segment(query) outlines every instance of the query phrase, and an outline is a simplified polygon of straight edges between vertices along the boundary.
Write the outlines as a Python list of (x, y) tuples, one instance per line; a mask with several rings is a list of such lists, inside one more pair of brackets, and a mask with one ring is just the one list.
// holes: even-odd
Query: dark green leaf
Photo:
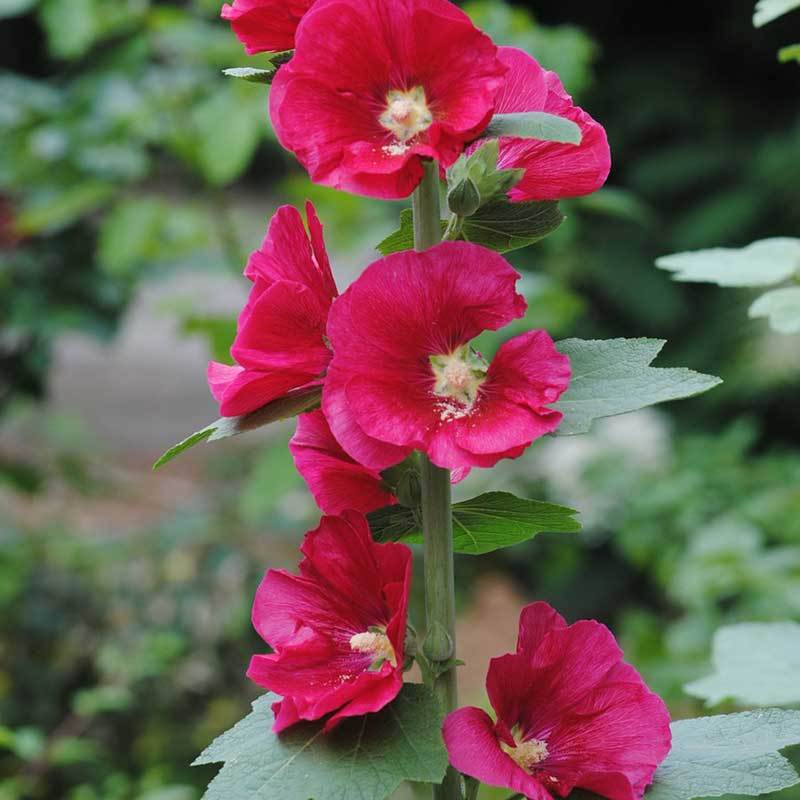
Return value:
[(596, 419), (623, 414), (662, 402), (690, 397), (704, 392), (722, 383), (719, 378), (699, 373), (683, 368), (654, 368), (650, 366), (666, 342), (662, 340), (646, 339), (582, 340), (570, 339), (557, 343), (557, 349), (571, 359), (572, 377), (568, 390), (554, 407), (564, 413), (564, 418), (555, 435), (570, 435), (588, 432)]
[(540, 111), (499, 114), (494, 116), (483, 135), (487, 138), (500, 137), (508, 137), (527, 138), (569, 144), (579, 145), (583, 139), (580, 127), (574, 122), (566, 118)]
[(782, 749), (800, 743), (800, 712), (777, 709), (766, 709), (757, 711), (678, 721), (671, 724), (673, 739), (671, 752), (656, 772), (654, 783), (645, 796), (646, 800), (692, 800), (696, 798), (717, 797), (729, 794), (756, 796), (793, 786), (800, 782), (800, 777), (788, 760), (778, 753)]
[(509, 202), (505, 200), (497, 200), (481, 207), (476, 214), (465, 220), (459, 238), (484, 246), (502, 253), (528, 246), (546, 237), (559, 228), (565, 218), (561, 212), (557, 202)]
[[(577, 532), (582, 528), (574, 516), (577, 512), (572, 509), (544, 502), (519, 498), (504, 492), (491, 492), (453, 506), (454, 547), (457, 552), (472, 555), (480, 555), (527, 541), (542, 532)], [(391, 506), (369, 514), (369, 520), (374, 537), (379, 541), (404, 541), (415, 544), (422, 541), (422, 521), (419, 511), (398, 506)]]
[(322, 723), (300, 723), (279, 736), (271, 732), (273, 717), (269, 706), (279, 698), (268, 694), (254, 702), (252, 713), (212, 743), (194, 763), (198, 765), (224, 762), (224, 766), (208, 788), (203, 800), (253, 800), (257, 798), (280, 798), (284, 800), (380, 800), (389, 796), (405, 781), (437, 783), (443, 778), (447, 765), (447, 757), (440, 732), (442, 717), (435, 697), (421, 685), (406, 684), (397, 699), (381, 712), (343, 721), (332, 733), (323, 734)]
[(153, 470), (157, 470), (185, 451), (204, 441), (217, 441), (244, 433), (278, 421), (291, 418), (319, 407), (321, 396), (321, 389), (317, 387), (308, 390), (298, 391), (285, 397), (280, 398), (249, 414), (237, 417), (223, 417), (205, 428), (195, 433), (166, 451), (153, 465)]

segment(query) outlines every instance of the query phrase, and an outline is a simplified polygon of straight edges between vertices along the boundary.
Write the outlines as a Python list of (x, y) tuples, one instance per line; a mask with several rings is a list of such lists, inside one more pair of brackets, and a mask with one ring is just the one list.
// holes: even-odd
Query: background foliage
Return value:
[[(266, 123), (264, 89), (220, 76), (221, 67), (255, 65), (217, 16), (218, 1), (166, 3), (131, 0), (0, 0), (0, 485), (0, 799), (193, 800), (215, 770), (186, 766), (211, 738), (245, 714), (254, 692), (242, 676), (250, 654), (260, 648), (248, 621), (251, 594), (265, 566), (291, 565), (295, 540), (315, 519), (285, 449), (286, 432), (270, 438), (256, 434), (238, 449), (215, 444), (181, 476), (205, 491), (168, 503), (168, 511), (120, 526), (118, 498), (130, 496), (131, 468), (142, 474), (152, 459), (138, 452), (124, 466), (92, 443), (91, 420), (65, 420), (46, 400), (54, 346), (73, 330), (108, 340), (141, 290), (179, 266), (236, 275), (274, 203), (314, 198), (339, 261), (370, 258), (370, 249), (396, 226), (397, 208), (313, 188), (274, 143)], [(711, 636), (718, 625), (739, 620), (800, 619), (800, 430), (797, 337), (777, 337), (746, 315), (752, 292), (673, 283), (652, 262), (665, 253), (716, 245), (741, 246), (757, 239), (800, 232), (800, 134), (796, 65), (777, 63), (775, 50), (796, 38), (796, 16), (754, 32), (751, 0), (689, 2), (589, 4), (572, 0), (519, 3), (479, 0), (465, 6), (498, 41), (523, 47), (560, 73), (570, 91), (607, 126), (616, 162), (608, 190), (564, 205), (568, 220), (554, 236), (511, 257), (524, 272), (532, 325), (549, 327), (555, 336), (650, 336), (669, 339), (664, 361), (724, 376), (726, 384), (703, 398), (599, 426), (593, 436), (545, 443), (496, 477), (476, 476), (463, 497), (513, 483), (522, 493), (581, 509), (585, 532), (547, 537), (477, 560), (458, 560), (460, 603), (469, 610), (478, 578), (496, 574), (524, 596), (549, 599), (571, 619), (591, 614), (613, 625), (632, 660), (680, 717), (702, 710), (680, 687), (708, 673)], [(168, 312), (216, 357), (225, 358), (232, 320), (178, 304)], [(43, 513), (66, 498), (95, 515), (89, 534), (74, 514)], [(191, 430), (173, 430), (164, 447)]]

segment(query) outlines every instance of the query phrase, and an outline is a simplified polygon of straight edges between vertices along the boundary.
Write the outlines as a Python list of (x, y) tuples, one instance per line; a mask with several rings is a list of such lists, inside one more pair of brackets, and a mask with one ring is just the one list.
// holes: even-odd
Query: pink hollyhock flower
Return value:
[(396, 253), (374, 263), (333, 305), (327, 331), (334, 351), (323, 394), (323, 409), (336, 439), (353, 459), (376, 471), (400, 462), (414, 450), (425, 451), (436, 465), (447, 468), (491, 467), (502, 458), (519, 456), (533, 440), (556, 429), (563, 414), (547, 407), (567, 389), (570, 376), (569, 360), (557, 351), (545, 331), (531, 331), (502, 345), (490, 366), (469, 342), (485, 330), (496, 330), (525, 314), (526, 302), (514, 289), (520, 275), (497, 253), (466, 242), (445, 242), (428, 251)]
[(260, 636), (275, 650), (271, 655), (254, 655), (247, 674), (254, 682), (284, 697), (272, 707), (276, 717), (273, 730), (279, 733), (300, 720), (316, 720), (333, 713), (324, 727), (330, 731), (341, 719), (378, 711), (394, 699), (402, 687), (408, 599), (412, 570), (412, 550), (403, 544), (378, 544), (373, 542), (365, 517), (350, 511), (340, 517), (324, 517), (317, 529), (306, 535), (299, 577), (280, 570), (269, 570), (257, 591), (252, 614), (253, 623)]
[(586, 195), (600, 189), (608, 178), (611, 165), (610, 149), (604, 128), (573, 102), (556, 73), (542, 69), (536, 60), (523, 51), (512, 47), (500, 47), (499, 52), (500, 61), (508, 68), (504, 87), (497, 101), (496, 113), (543, 111), (570, 119), (579, 125), (582, 133), (582, 143), (577, 145), (501, 136), (498, 163), (500, 169), (522, 168), (526, 171), (522, 179), (508, 194), (513, 201), (544, 201)]
[(461, 708), (446, 717), (443, 733), (453, 767), (487, 784), (504, 787), (534, 800), (551, 800), (551, 792), (565, 798), (575, 787), (591, 791), (611, 800), (639, 800), (671, 748), (669, 714), (662, 700), (649, 690), (636, 670), (622, 660), (622, 653), (609, 629), (594, 621), (580, 621), (570, 626), (546, 602), (529, 605), (521, 613), (517, 652), (492, 660), (487, 677), (487, 691), (498, 722), (478, 708)]
[(333, 436), (323, 412), (319, 410), (299, 416), (296, 433), (288, 444), (298, 471), (304, 478), (318, 506), (327, 514), (340, 514), (348, 509), (365, 513), (396, 503), (397, 499), (378, 471), (367, 468), (348, 456)]
[(244, 274), (254, 283), (247, 303), (240, 316), (237, 335), (230, 352), (237, 364), (232, 366), (211, 362), (208, 369), (208, 383), (223, 416), (237, 416), (249, 413), (280, 397), (321, 383), (332, 354), (325, 341), (325, 328), (331, 302), (338, 295), (325, 248), (321, 226), (312, 204), (306, 206), (309, 229), (307, 234), (299, 211), (289, 205), (281, 207), (272, 219), (262, 247), (251, 255)]
[(267, 51), (281, 51), (293, 49), (295, 45), (295, 32), (301, 20), (315, 0), (233, 0), (232, 4), (225, 4), (222, 8), (221, 17), (229, 21), (235, 34), (245, 46), (247, 53), (251, 55)]
[(408, 196), (423, 177), (422, 157), (432, 157), (447, 167), (457, 159), (466, 143), (476, 138), (490, 121), (506, 69), (499, 61), (496, 46), (454, 5), (446, 0), (318, 0), (298, 27), (295, 56), (277, 73), (270, 94), (270, 115), (280, 142), (297, 156), (315, 182), (356, 193), (387, 199)]
[[(349, 456), (335, 438), (322, 411), (318, 410), (300, 415), (296, 431), (289, 444), (297, 470), (305, 480), (317, 504), (325, 514), (339, 515), (346, 510), (353, 510), (365, 514), (398, 502), (392, 488), (379, 471), (364, 466)], [(452, 482), (457, 483), (467, 477), (470, 469), (459, 469), (452, 472)]]

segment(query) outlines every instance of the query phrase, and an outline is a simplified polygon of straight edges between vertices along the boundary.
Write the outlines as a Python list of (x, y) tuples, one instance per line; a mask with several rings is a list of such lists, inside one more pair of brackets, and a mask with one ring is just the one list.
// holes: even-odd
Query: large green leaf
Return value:
[[(473, 555), (480, 555), (527, 541), (542, 532), (578, 532), (582, 526), (574, 517), (576, 510), (544, 502), (519, 498), (507, 492), (491, 492), (453, 506), (453, 522), (454, 544), (456, 552)], [(422, 542), (421, 517), (419, 510), (396, 506), (391, 506), (368, 515), (374, 538), (379, 541), (403, 541), (411, 543)]]
[(715, 669), (714, 674), (688, 684), (684, 689), (688, 694), (705, 700), (710, 707), (726, 700), (731, 700), (745, 706), (789, 705), (800, 704), (800, 624), (793, 622), (772, 623), (750, 623), (727, 626), (719, 629), (714, 636), (712, 661)]
[(800, 0), (759, 0), (756, 5), (755, 9), (753, 22), (756, 27), (761, 27), (769, 23), (791, 11), (796, 9), (800, 9)]
[(756, 300), (750, 308), (749, 313), (750, 318), (767, 318), (771, 327), (779, 333), (790, 334), (800, 333), (800, 287), (788, 287), (771, 290)]
[(665, 340), (635, 339), (592, 340), (568, 339), (557, 343), (557, 349), (571, 359), (572, 377), (568, 390), (553, 407), (563, 412), (565, 418), (556, 432), (557, 436), (588, 433), (594, 420), (626, 413), (659, 403), (693, 396), (704, 392), (722, 383), (719, 378), (699, 373), (683, 368), (656, 368), (649, 366), (664, 346)]
[(787, 759), (778, 753), (782, 749), (800, 743), (800, 712), (776, 709), (765, 710), (679, 721), (672, 723), (673, 744), (671, 752), (656, 772), (654, 783), (645, 796), (645, 800), (690, 800), (694, 798), (719, 797), (727, 794), (756, 796), (783, 789), (800, 783), (800, 777)]
[(675, 254), (658, 259), (656, 263), (659, 268), (673, 272), (675, 280), (689, 282), (708, 282), (727, 287), (747, 287), (775, 285), (789, 278), (800, 270), (800, 239), (790, 238), (774, 238), (756, 242), (742, 249), (720, 248)]
[[(479, 244), (502, 253), (528, 246), (554, 232), (565, 219), (556, 202), (529, 202), (513, 203), (503, 200), (495, 200), (483, 206), (473, 215), (466, 218), (463, 222), (458, 239)], [(413, 215), (409, 208), (401, 212), (401, 227), (376, 246), (382, 255), (413, 249)], [(446, 230), (446, 222), (442, 221), (442, 231)]]
[(288, 396), (280, 398), (249, 414), (237, 417), (223, 417), (205, 428), (194, 433), (169, 449), (154, 463), (153, 470), (157, 470), (185, 451), (204, 441), (212, 442), (235, 436), (267, 425), (279, 421), (291, 418), (319, 407), (321, 396), (321, 389), (316, 387), (310, 390), (298, 391)]
[(578, 145), (582, 142), (582, 135), (580, 127), (570, 119), (540, 111), (496, 114), (483, 134), (486, 138), (503, 137), (529, 138), (539, 140)]
[(423, 686), (407, 684), (393, 703), (379, 713), (344, 721), (332, 733), (324, 734), (321, 723), (300, 723), (279, 736), (271, 732), (273, 717), (269, 706), (279, 698), (268, 694), (255, 701), (252, 713), (213, 742), (196, 761), (195, 765), (224, 762), (224, 766), (208, 788), (204, 800), (356, 800), (381, 800), (389, 796), (405, 781), (436, 783), (442, 780), (447, 766), (447, 757), (441, 734), (442, 715), (435, 697)]

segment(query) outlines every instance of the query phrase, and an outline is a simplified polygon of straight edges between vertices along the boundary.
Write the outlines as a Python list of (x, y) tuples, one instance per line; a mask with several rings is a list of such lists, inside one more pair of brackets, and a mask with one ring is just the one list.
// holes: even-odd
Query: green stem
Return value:
[[(424, 539), (425, 595), (427, 630), (423, 652), (431, 667), (433, 688), (446, 714), (457, 708), (457, 680), (455, 667), (452, 663), (455, 657), (455, 602), (450, 472), (433, 464), (426, 456), (422, 456), (422, 507)], [(442, 238), (439, 195), (439, 180), (436, 162), (427, 161), (423, 180), (413, 194), (414, 238), (416, 250), (425, 250), (438, 244)], [(444, 782), (434, 788), (434, 800), (461, 800), (461, 782), (458, 773), (449, 767)]]

